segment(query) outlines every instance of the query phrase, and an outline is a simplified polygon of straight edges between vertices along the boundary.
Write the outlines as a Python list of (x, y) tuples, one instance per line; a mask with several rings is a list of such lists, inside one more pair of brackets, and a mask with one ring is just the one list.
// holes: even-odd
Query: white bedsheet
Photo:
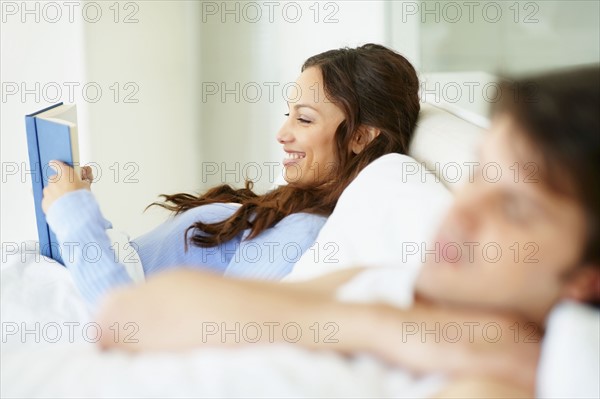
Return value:
[[(401, 370), (390, 368), (366, 356), (349, 359), (333, 353), (307, 351), (293, 345), (247, 347), (230, 349), (212, 348), (177, 354), (157, 353), (132, 355), (115, 351), (101, 352), (96, 345), (85, 342), (95, 338), (94, 329), (90, 327), (85, 334), (83, 328), (91, 323), (90, 314), (74, 286), (67, 270), (50, 260), (31, 254), (18, 254), (5, 257), (1, 272), (2, 361), (1, 376), (1, 397), (250, 397), (426, 397), (436, 392), (443, 384), (443, 378), (436, 376), (417, 378)], [(61, 338), (54, 344), (57, 330), (61, 330)], [(69, 334), (65, 323), (71, 323), (73, 333)], [(30, 332), (22, 335), (25, 327)]]
[(38, 349), (31, 347), (2, 354), (2, 397), (243, 397), (402, 397), (413, 398), (426, 397), (436, 391), (442, 379), (434, 377), (415, 379), (404, 373), (385, 368), (367, 356), (349, 361), (331, 353), (312, 353), (293, 346), (250, 347), (235, 349), (207, 349), (181, 354), (156, 353), (132, 355), (116, 352), (102, 353), (92, 344), (71, 344)]

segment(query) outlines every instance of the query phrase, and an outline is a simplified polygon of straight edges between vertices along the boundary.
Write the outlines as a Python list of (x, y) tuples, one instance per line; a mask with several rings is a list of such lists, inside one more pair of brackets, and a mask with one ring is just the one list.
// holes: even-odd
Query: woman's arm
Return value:
[(273, 226), (263, 231), (256, 238), (245, 240), (250, 231), (246, 230), (238, 248), (227, 268), (224, 275), (230, 277), (240, 277), (267, 280), (279, 280), (289, 274), (302, 255), (312, 246), (321, 228), (326, 221), (327, 217), (304, 213), (298, 213), (289, 215)]
[[(98, 204), (90, 190), (90, 181), (84, 181), (81, 176), (75, 176), (74, 169), (63, 163), (55, 162), (53, 167), (58, 173), (49, 179), (49, 184), (44, 190), (43, 208), (46, 213), (47, 222), (56, 235), (61, 246), (62, 257), (83, 297), (93, 306), (112, 288), (128, 284), (132, 282), (123, 264), (119, 263), (108, 236), (106, 230), (110, 225), (102, 215)], [(84, 177), (91, 171), (85, 169)]]

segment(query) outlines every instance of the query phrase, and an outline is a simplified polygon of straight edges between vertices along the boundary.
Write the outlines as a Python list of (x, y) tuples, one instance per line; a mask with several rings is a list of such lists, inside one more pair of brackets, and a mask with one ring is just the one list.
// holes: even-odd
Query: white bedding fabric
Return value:
[[(101, 352), (96, 345), (85, 342), (96, 338), (95, 329), (90, 327), (84, 334), (84, 327), (90, 323), (90, 315), (66, 269), (49, 259), (29, 253), (10, 256), (1, 269), (2, 362), (1, 375), (1, 397), (7, 397), (290, 397), (392, 397), (425, 398), (439, 390), (445, 381), (439, 376), (417, 378), (399, 369), (392, 369), (366, 356), (349, 359), (333, 353), (306, 351), (292, 344), (266, 347), (257, 346), (231, 349), (205, 349), (179, 354), (160, 353), (131, 355), (115, 351)], [(57, 343), (53, 343), (59, 329), (50, 326), (60, 325), (62, 337)], [(34, 332), (23, 335), (24, 328), (38, 332), (37, 343)], [(66, 323), (80, 323), (73, 326), (71, 338)]]
[(414, 286), (420, 268), (415, 264), (402, 266), (392, 265), (367, 269), (359, 274), (343, 285), (339, 287), (336, 293), (336, 299), (342, 302), (365, 303), (383, 303), (403, 309), (410, 308), (414, 302)]
[(101, 353), (91, 345), (74, 344), (66, 347), (48, 347), (38, 350), (33, 348), (3, 355), (2, 381), (2, 397), (157, 397), (373, 397), (422, 398), (434, 394), (442, 379), (432, 376), (417, 380), (404, 373), (385, 368), (370, 358), (364, 357), (349, 361), (330, 353), (312, 353), (290, 345), (277, 347), (248, 347), (234, 350), (208, 349), (176, 355), (164, 353), (143, 354), (134, 356), (121, 353)]
[(460, 112), (454, 107), (440, 108), (441, 104), (422, 103), (415, 133), (409, 148), (409, 155), (425, 165), (427, 169), (435, 173), (448, 188), (454, 192), (463, 184), (470, 180), (473, 168), (477, 160), (476, 151), (480, 141), (486, 133), (485, 129), (472, 122), (464, 112)]
[(565, 301), (554, 308), (549, 316), (546, 333), (543, 344), (537, 381), (537, 396), (541, 398), (600, 398), (600, 313), (597, 309), (571, 301)]

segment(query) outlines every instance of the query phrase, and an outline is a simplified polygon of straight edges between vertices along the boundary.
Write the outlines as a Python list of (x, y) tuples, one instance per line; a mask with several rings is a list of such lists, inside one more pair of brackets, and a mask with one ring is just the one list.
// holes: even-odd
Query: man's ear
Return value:
[(351, 145), (351, 150), (354, 154), (358, 154), (374, 139), (381, 133), (380, 129), (374, 127), (368, 126), (360, 126), (353, 138)]
[(600, 268), (596, 265), (584, 265), (586, 266), (581, 266), (570, 275), (568, 281), (565, 286), (563, 296), (564, 298), (574, 300), (580, 302), (600, 302)]

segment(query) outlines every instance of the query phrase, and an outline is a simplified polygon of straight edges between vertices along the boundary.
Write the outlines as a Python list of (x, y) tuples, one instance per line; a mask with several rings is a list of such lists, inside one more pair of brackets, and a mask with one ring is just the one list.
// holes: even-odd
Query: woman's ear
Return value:
[(570, 276), (569, 280), (565, 285), (563, 294), (563, 298), (569, 299), (580, 302), (600, 302), (600, 267), (593, 265), (587, 265), (585, 266), (581, 266)]
[(380, 129), (374, 127), (362, 125), (357, 131), (352, 141), (351, 146), (351, 150), (354, 154), (358, 154), (373, 140), (381, 133)]

